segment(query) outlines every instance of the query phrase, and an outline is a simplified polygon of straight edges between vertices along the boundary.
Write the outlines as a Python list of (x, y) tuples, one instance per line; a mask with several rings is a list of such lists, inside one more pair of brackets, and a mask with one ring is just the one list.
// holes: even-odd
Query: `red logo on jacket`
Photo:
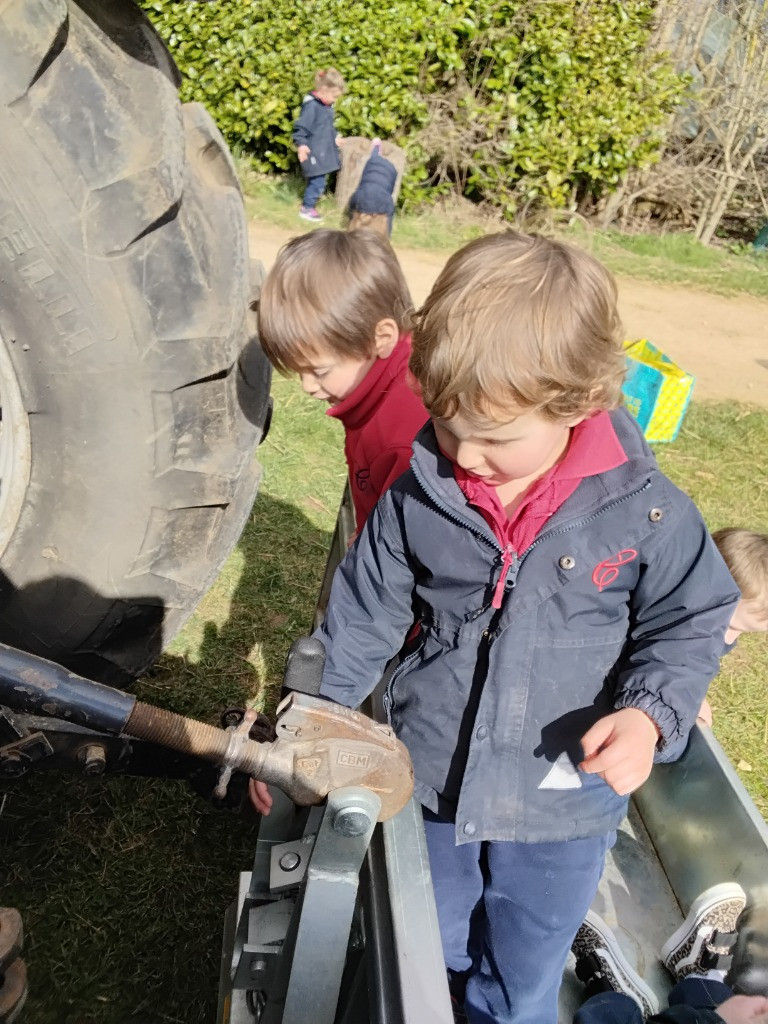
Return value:
[(600, 592), (606, 587), (615, 581), (619, 574), (620, 567), (632, 561), (637, 558), (638, 552), (633, 549), (623, 549), (614, 556), (599, 563), (595, 568), (592, 575), (592, 580)]

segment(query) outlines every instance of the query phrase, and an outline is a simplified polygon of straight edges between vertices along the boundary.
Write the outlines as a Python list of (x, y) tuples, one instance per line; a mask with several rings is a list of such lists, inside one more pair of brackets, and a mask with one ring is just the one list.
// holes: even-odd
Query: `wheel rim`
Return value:
[(28, 415), (25, 408), (16, 372), (7, 350), (4, 340), (0, 334), (0, 557), (4, 553), (19, 520), (30, 478), (31, 466), (31, 439)]

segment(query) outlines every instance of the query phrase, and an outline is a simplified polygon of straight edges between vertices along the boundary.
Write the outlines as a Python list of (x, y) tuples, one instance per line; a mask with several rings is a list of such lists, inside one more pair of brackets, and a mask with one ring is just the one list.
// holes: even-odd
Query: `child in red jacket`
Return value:
[(266, 355), (280, 372), (298, 372), (304, 392), (329, 404), (327, 414), (341, 420), (345, 429), (345, 449), (358, 532), (383, 493), (409, 466), (413, 438), (429, 417), (421, 401), (406, 378), (410, 351), (409, 315), (412, 303), (402, 271), (390, 244), (377, 233), (364, 230), (350, 232), (322, 229), (291, 240), (282, 248), (264, 284), (259, 301), (259, 335)]

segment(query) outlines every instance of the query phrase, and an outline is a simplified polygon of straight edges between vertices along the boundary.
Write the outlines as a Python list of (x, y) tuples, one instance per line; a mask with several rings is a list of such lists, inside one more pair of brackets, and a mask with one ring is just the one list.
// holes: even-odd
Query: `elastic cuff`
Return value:
[(681, 725), (679, 717), (675, 710), (663, 701), (659, 696), (644, 689), (627, 692), (618, 697), (615, 703), (615, 709), (632, 708), (642, 711), (650, 717), (660, 730), (660, 735), (657, 745), (657, 750), (661, 752), (671, 744), (679, 740), (682, 735)]

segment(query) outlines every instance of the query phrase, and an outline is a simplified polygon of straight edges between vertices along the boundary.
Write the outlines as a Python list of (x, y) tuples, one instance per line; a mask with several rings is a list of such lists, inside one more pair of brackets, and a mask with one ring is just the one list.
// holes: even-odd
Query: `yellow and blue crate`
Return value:
[(634, 341), (625, 341), (624, 346), (627, 363), (627, 374), (623, 387), (624, 400), (627, 407), (640, 425), (646, 438), (650, 443), (669, 442), (676, 439), (689, 404), (696, 377), (683, 370), (655, 346), (646, 339)]

